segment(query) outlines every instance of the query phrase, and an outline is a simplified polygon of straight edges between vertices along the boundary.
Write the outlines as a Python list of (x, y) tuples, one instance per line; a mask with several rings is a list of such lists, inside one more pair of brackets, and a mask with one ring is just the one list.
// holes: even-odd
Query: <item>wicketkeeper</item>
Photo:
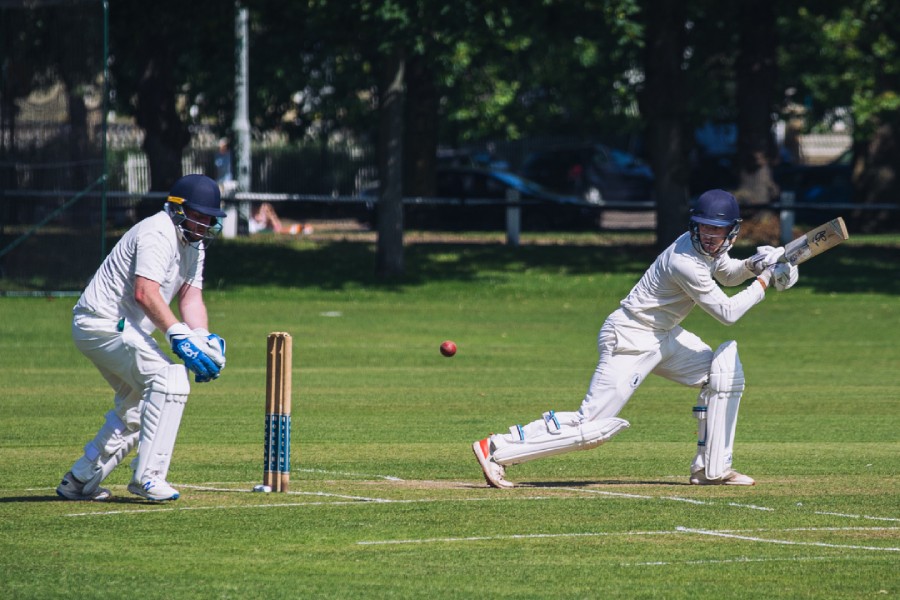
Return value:
[[(205, 249), (221, 229), (220, 191), (214, 180), (202, 175), (186, 175), (173, 185), (162, 211), (135, 224), (114, 247), (84, 291), (73, 310), (72, 334), (76, 347), (93, 362), (114, 391), (114, 407), (105, 414), (105, 422), (57, 487), (57, 494), (68, 500), (107, 500), (111, 492), (99, 485), (136, 445), (138, 454), (131, 464), (134, 473), (127, 490), (152, 501), (176, 500), (180, 494), (166, 480), (183, 410), (190, 391), (189, 374), (193, 372), (196, 383), (217, 379), (225, 365), (225, 341), (208, 331), (208, 317), (202, 294)], [(156, 329), (166, 332), (166, 339), (180, 362), (173, 362), (151, 336)], [(169, 304), (177, 295), (180, 318), (176, 317)]]
[[(617, 416), (649, 373), (701, 390), (693, 412), (698, 421), (698, 447), (690, 469), (690, 483), (697, 485), (753, 485), (755, 480), (732, 469), (732, 452), (739, 404), (744, 388), (744, 376), (735, 341), (725, 342), (714, 351), (698, 337), (679, 326), (696, 305), (725, 325), (733, 324), (765, 297), (766, 289), (773, 283), (778, 291), (792, 287), (798, 279), (798, 267), (777, 261), (785, 249), (763, 246), (747, 260), (731, 259), (728, 253), (738, 235), (741, 221), (738, 203), (732, 195), (722, 190), (710, 190), (701, 195), (690, 217), (689, 230), (662, 252), (627, 296), (603, 324), (598, 336), (599, 361), (578, 412), (545, 412), (541, 418), (527, 424), (510, 426), (508, 433), (496, 434), (472, 444), (488, 485), (506, 489), (515, 485), (506, 478), (505, 467), (548, 456), (599, 446), (630, 425)], [(753, 277), (753, 282), (745, 289), (729, 298), (717, 284), (734, 287)]]

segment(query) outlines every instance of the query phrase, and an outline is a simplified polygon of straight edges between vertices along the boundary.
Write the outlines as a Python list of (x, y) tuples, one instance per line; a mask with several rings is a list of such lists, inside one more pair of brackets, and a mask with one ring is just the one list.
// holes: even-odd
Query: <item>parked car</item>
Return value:
[[(498, 201), (506, 201), (511, 191), (517, 192), (521, 204), (521, 223), (523, 229), (537, 230), (556, 229), (590, 229), (596, 227), (596, 215), (590, 205), (577, 197), (558, 194), (537, 183), (510, 172), (497, 169), (461, 166), (457, 167), (439, 167), (436, 174), (436, 195), (443, 201), (452, 202), (441, 206), (440, 211), (432, 211), (413, 205), (408, 212), (412, 226), (420, 215), (421, 226), (437, 225), (455, 229), (504, 229), (506, 221), (506, 206)], [(429, 216), (429, 212), (440, 214)]]
[[(847, 150), (831, 162), (821, 165), (800, 165), (784, 162), (773, 169), (773, 178), (782, 191), (793, 192), (795, 205), (816, 204), (820, 205), (853, 203), (854, 199), (854, 188), (852, 180), (852, 165), (853, 155), (852, 150)], [(796, 219), (802, 222), (817, 222), (831, 219), (845, 212), (840, 209), (830, 210), (826, 208), (797, 210)]]
[(646, 163), (632, 154), (601, 144), (586, 144), (536, 151), (527, 156), (520, 171), (524, 177), (539, 183), (559, 193), (575, 195), (592, 204), (603, 204), (609, 202), (647, 201), (654, 199), (654, 174)]
[[(506, 201), (511, 190), (518, 192), (521, 208), (521, 224), (523, 230), (596, 229), (598, 216), (593, 206), (577, 197), (558, 194), (520, 176), (504, 170), (465, 166), (444, 166), (437, 169), (435, 198), (405, 199), (404, 216), (405, 226), (414, 229), (473, 230), (503, 230), (506, 226)], [(373, 190), (363, 195), (377, 198), (378, 190)], [(377, 209), (377, 201), (372, 206)]]

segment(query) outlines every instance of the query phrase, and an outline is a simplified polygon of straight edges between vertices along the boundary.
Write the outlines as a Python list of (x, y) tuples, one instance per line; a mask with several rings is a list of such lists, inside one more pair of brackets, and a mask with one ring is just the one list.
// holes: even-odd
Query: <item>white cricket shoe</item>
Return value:
[(85, 482), (79, 481), (70, 470), (65, 474), (55, 492), (61, 497), (68, 500), (83, 501), (103, 501), (108, 500), (111, 496), (110, 490), (98, 486), (92, 493), (84, 493)]
[(486, 481), (490, 486), (501, 489), (507, 489), (515, 487), (513, 483), (505, 479), (505, 468), (493, 460), (493, 447), (488, 437), (473, 443), (472, 448), (481, 466)]
[(173, 488), (164, 480), (154, 474), (140, 482), (133, 480), (127, 486), (128, 491), (132, 493), (152, 501), (162, 502), (164, 501), (177, 500), (180, 495), (178, 491)]
[(690, 483), (693, 485), (730, 485), (751, 486), (755, 485), (755, 479), (735, 471), (730, 471), (724, 476), (718, 479), (713, 480), (706, 477), (705, 470), (699, 470), (691, 474)]

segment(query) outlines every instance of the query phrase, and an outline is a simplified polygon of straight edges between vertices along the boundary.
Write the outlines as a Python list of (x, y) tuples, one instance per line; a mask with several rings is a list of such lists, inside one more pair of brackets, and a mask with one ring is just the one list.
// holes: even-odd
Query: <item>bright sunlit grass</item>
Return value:
[[(384, 285), (373, 277), (374, 249), (363, 243), (222, 243), (211, 251), (207, 295), (212, 330), (228, 340), (228, 365), (218, 381), (193, 387), (169, 475), (183, 498), (165, 506), (145, 503), (125, 490), (131, 471), (123, 464), (108, 480), (115, 498), (106, 504), (57, 501), (53, 490), (111, 406), (112, 394), (92, 365), (75, 350), (68, 333), (73, 299), (0, 298), (0, 381), (0, 596), (7, 598), (97, 598), (124, 595), (145, 598), (882, 598), (898, 594), (896, 566), (900, 544), (898, 496), (900, 377), (898, 249), (847, 245), (808, 263), (795, 290), (770, 296), (729, 329), (697, 310), (684, 324), (712, 346), (736, 338), (747, 379), (736, 441), (735, 466), (759, 481), (752, 489), (686, 485), (697, 436), (691, 410), (697, 392), (651, 377), (621, 413), (633, 426), (601, 448), (510, 467), (509, 478), (524, 485), (508, 492), (487, 488), (470, 448), (471, 441), (553, 410), (577, 409), (595, 365), (597, 329), (655, 256), (646, 245), (584, 245), (561, 242), (515, 248), (479, 243), (416, 244), (407, 249), (407, 279)], [(284, 330), (295, 340), (291, 494), (250, 493), (262, 476), (266, 334)], [(460, 347), (455, 358), (442, 358), (438, 344), (449, 338)]]

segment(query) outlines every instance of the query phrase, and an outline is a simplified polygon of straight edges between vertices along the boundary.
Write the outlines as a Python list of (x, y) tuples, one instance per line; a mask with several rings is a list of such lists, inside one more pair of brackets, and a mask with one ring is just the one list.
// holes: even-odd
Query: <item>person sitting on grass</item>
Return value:
[(283, 229), (283, 225), (272, 204), (268, 202), (262, 202), (251, 209), (251, 217), (248, 224), (250, 234), (263, 233), (282, 233)]

